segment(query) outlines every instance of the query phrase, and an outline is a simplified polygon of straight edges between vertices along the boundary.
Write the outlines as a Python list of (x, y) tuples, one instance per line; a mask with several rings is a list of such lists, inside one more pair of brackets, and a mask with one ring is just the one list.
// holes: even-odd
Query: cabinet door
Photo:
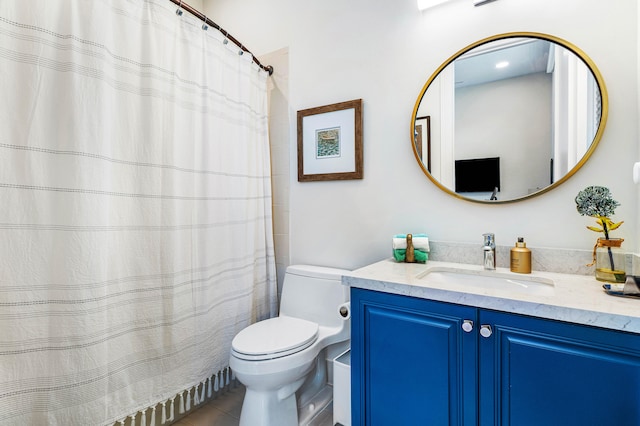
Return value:
[(480, 425), (536, 425), (595, 425), (640, 425), (640, 336), (626, 333), (540, 319), (480, 310), (480, 323), (491, 325), (493, 333), (488, 337), (480, 337)]
[(477, 425), (477, 419), (477, 361), (477, 334), (474, 330), (468, 333), (462, 330), (463, 319), (475, 320), (477, 310), (472, 308), (352, 288), (351, 298), (352, 316), (352, 416), (354, 425), (392, 426), (411, 425)]

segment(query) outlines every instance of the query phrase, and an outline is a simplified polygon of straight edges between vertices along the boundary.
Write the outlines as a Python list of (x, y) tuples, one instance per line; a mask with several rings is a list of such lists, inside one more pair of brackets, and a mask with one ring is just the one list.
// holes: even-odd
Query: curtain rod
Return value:
[(217, 24), (208, 18), (202, 13), (196, 9), (180, 0), (169, 0), (173, 3), (177, 5), (180, 9), (184, 9), (204, 22), (208, 25), (215, 28), (223, 34), (226, 38), (230, 40), (234, 43), (239, 46), (242, 51), (251, 54), (254, 62), (262, 69), (272, 76), (274, 69), (272, 65), (265, 66), (241, 43), (230, 34), (224, 30)]

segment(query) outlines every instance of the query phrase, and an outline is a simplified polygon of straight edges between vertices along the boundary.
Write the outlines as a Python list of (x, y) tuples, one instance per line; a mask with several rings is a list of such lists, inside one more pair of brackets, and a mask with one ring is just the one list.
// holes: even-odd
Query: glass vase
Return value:
[(597, 280), (612, 283), (624, 283), (626, 279), (625, 264), (625, 255), (620, 246), (625, 239), (617, 238), (609, 239), (599, 238), (594, 249), (595, 276)]

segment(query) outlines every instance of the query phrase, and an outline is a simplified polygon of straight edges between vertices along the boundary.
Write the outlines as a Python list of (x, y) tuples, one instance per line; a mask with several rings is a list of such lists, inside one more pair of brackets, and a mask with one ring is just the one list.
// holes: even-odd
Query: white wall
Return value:
[(189, 0), (182, 2), (188, 4), (197, 10), (201, 12), (205, 11), (204, 10), (204, 0)]
[[(637, 55), (636, 60), (636, 71), (638, 92), (636, 97), (637, 105), (636, 117), (640, 118), (640, 72), (638, 72), (640, 69), (640, 55)], [(637, 197), (636, 204), (636, 208), (635, 212), (637, 217), (640, 210), (640, 185), (636, 185), (636, 193)], [(640, 218), (636, 220), (638, 220), (638, 224), (636, 227), (636, 251), (638, 251), (638, 246), (640, 246)], [(637, 152), (636, 157), (640, 156), (640, 140), (636, 137), (636, 150)], [(636, 27), (638, 43), (640, 44), (640, 24)], [(640, 7), (637, 8), (636, 22), (640, 23), (640, 11)]]
[[(631, 181), (631, 166), (638, 158), (638, 2), (627, 0), (500, 0), (475, 9), (469, 0), (455, 0), (420, 14), (414, 0), (327, 0), (301, 3), (295, 0), (204, 0), (205, 12), (258, 55), (288, 46), (290, 70), (290, 196), (290, 261), (353, 268), (390, 256), (390, 237), (393, 233), (426, 231), (434, 241), (481, 243), (481, 233), (495, 231), (498, 244), (512, 245), (517, 236), (525, 236), (529, 246), (577, 249), (591, 249), (597, 235), (585, 229), (592, 219), (578, 216), (573, 199), (578, 191), (589, 185), (607, 185), (621, 204), (613, 219), (626, 221), (615, 236), (624, 237), (627, 250), (638, 251), (638, 191)], [(501, 32), (533, 31), (551, 34), (573, 43), (589, 55), (598, 66), (608, 87), (610, 112), (607, 127), (600, 145), (583, 169), (557, 189), (530, 200), (502, 205), (484, 205), (460, 200), (444, 193), (425, 177), (415, 161), (411, 147), (411, 113), (420, 89), (433, 71), (453, 53), (475, 41)], [(364, 140), (364, 179), (357, 181), (298, 183), (296, 178), (295, 115), (297, 110), (359, 98), (363, 98)]]
[(290, 153), (289, 140), (289, 88), (288, 84), (289, 78), (289, 53), (287, 48), (283, 48), (260, 57), (260, 62), (274, 66), (274, 72), (269, 80), (270, 86), (269, 100), (270, 116), (269, 130), (271, 161), (274, 242), (278, 283), (278, 294), (281, 294), (282, 285), (285, 271), (289, 263), (289, 224), (290, 178), (291, 166), (289, 158)]
[(550, 185), (550, 160), (552, 156), (552, 96), (551, 75), (546, 73), (537, 73), (524, 76), (456, 89), (455, 148), (455, 159), (466, 159), (492, 157), (500, 157), (501, 188), (497, 199), (509, 199), (518, 198)]

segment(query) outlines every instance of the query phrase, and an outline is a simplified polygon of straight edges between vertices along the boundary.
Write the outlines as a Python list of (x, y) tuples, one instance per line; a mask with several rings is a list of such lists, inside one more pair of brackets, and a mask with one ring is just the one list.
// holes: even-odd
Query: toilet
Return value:
[(314, 401), (331, 390), (327, 385), (330, 367), (326, 359), (350, 346), (350, 327), (349, 288), (341, 283), (341, 276), (349, 271), (339, 269), (305, 265), (287, 267), (283, 285), (279, 316), (252, 324), (238, 333), (233, 339), (230, 361), (230, 366), (236, 377), (246, 388), (239, 426), (297, 426), (321, 404)]

